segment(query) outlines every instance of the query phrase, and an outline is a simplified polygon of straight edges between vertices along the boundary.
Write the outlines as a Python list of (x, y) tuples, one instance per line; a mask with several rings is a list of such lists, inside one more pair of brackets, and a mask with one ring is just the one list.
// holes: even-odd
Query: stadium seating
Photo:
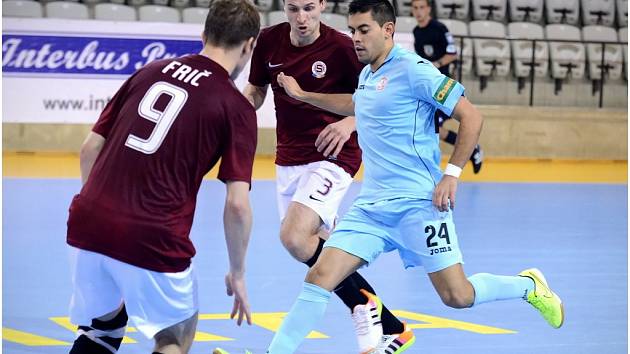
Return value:
[[(549, 55), (548, 43), (544, 41), (544, 32), (543, 27), (535, 23), (519, 22), (513, 22), (508, 24), (508, 33), (511, 39), (531, 39), (542, 40), (536, 42), (535, 47), (533, 61), (534, 72), (537, 77), (544, 77), (548, 75)], [(524, 78), (530, 77), (532, 66), (532, 47), (533, 41), (525, 41), (515, 40), (511, 42), (512, 57), (514, 65), (514, 74), (519, 80), (519, 90), (523, 88), (524, 84)]]
[(543, 0), (509, 0), (509, 9), (510, 21), (515, 22), (532, 22), (537, 23), (541, 22), (543, 15)]
[(138, 7), (143, 6), (147, 4), (148, 4), (148, 0), (127, 0), (127, 4), (130, 6)]
[[(617, 44), (604, 44), (586, 43), (586, 49), (588, 64), (588, 72), (591, 80), (597, 80), (601, 79), (601, 75), (602, 69), (608, 74), (607, 78), (614, 79), (618, 79), (621, 77), (623, 58), (621, 45)], [(584, 26), (582, 29), (582, 37), (584, 41), (611, 42), (618, 42), (618, 35), (613, 28), (604, 26)], [(602, 49), (604, 49), (604, 62), (602, 66)]]
[(328, 0), (326, 4), (326, 8), (325, 11), (331, 13), (336, 13), (344, 15), (347, 15), (349, 6), (350, 0)]
[(191, 6), (191, 0), (171, 0), (171, 6), (176, 8), (181, 9), (187, 8)]
[(30, 0), (3, 0), (2, 3), (2, 17), (23, 17), (38, 18), (43, 16), (43, 12), (42, 5), (38, 2)]
[[(545, 33), (546, 39), (550, 40), (549, 45), (551, 64), (551, 76), (555, 79), (564, 79), (570, 77), (574, 79), (580, 79), (584, 77), (585, 67), (585, 50), (584, 46), (581, 42), (581, 36), (580, 29), (571, 25), (559, 24), (550, 24), (545, 27)], [(553, 40), (575, 40), (575, 42), (554, 42)]]
[(180, 14), (178, 10), (170, 7), (155, 5), (146, 5), (139, 7), (139, 21), (152, 22), (180, 22)]
[(506, 17), (506, 0), (472, 0), (472, 11), (473, 19), (476, 20), (498, 21), (500, 22), (504, 21)]
[(463, 21), (447, 19), (440, 19), (439, 21), (443, 23), (449, 30), (449, 31), (454, 37), (458, 55), (458, 61), (461, 57), (462, 74), (467, 75), (472, 73), (473, 53), (473, 46), (471, 38), (461, 38), (468, 35), (469, 33), (467, 24)]
[(323, 23), (327, 25), (340, 31), (345, 31), (348, 29), (346, 16), (338, 14), (332, 13), (322, 13), (320, 19)]
[(411, 9), (411, 0), (396, 0), (395, 3), (397, 16), (412, 16)]
[(510, 46), (508, 41), (504, 39), (506, 36), (505, 26), (499, 22), (478, 20), (469, 22), (469, 32), (471, 36), (484, 37), (492, 37), (487, 39), (474, 38), (473, 43), (475, 58), (476, 75), (482, 77), (488, 77), (493, 75), (502, 76), (507, 76), (510, 68)]
[(613, 26), (615, 19), (615, 0), (581, 0), (582, 14), (582, 21), (583, 25), (598, 25)]
[(627, 80), (628, 76), (628, 62), (627, 58), (628, 46), (627, 47), (628, 38), (628, 34), (627, 27), (623, 27), (618, 30), (618, 34), (619, 40), (620, 42), (627, 43), (623, 45), (622, 46), (622, 52), (624, 61), (625, 69), (624, 73)]
[(191, 7), (182, 10), (182, 22), (187, 23), (204, 23), (208, 13), (208, 9), (206, 8), (195, 7)]
[(55, 1), (46, 3), (45, 8), (47, 17), (51, 18), (74, 19), (89, 19), (88, 11), (88, 7), (86, 5), (79, 3), (63, 1)]
[(628, 1), (626, 0), (617, 0), (616, 4), (617, 22), (620, 27), (627, 27), (628, 21)]
[(435, 0), (433, 7), (439, 19), (454, 19), (467, 21), (469, 17), (469, 0)]
[(575, 25), (578, 24), (580, 11), (580, 4), (579, 0), (546, 0), (545, 6), (546, 8), (546, 19), (548, 24), (563, 23)]
[(404, 32), (408, 33), (412, 33), (414, 28), (416, 27), (418, 23), (416, 19), (414, 17), (406, 16), (400, 16), (396, 18), (396, 32), (402, 33)]
[(274, 5), (274, 0), (254, 0), (254, 3), (257, 7), (259, 11), (270, 11), (273, 9)]
[(195, 7), (208, 8), (211, 1), (212, 0), (194, 0)]
[(136, 9), (130, 6), (123, 5), (110, 3), (99, 3), (94, 6), (94, 15), (95, 19), (99, 20), (118, 21), (137, 21), (137, 16)]
[(271, 26), (276, 25), (283, 22), (287, 22), (287, 19), (285, 14), (284, 11), (272, 11), (268, 13), (268, 25)]

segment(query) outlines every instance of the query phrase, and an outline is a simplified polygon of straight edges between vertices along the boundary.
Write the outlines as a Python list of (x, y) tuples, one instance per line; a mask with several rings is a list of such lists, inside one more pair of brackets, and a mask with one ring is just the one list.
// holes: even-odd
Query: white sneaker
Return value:
[(383, 306), (381, 301), (376, 295), (372, 294), (362, 288), (360, 291), (369, 299), (365, 305), (358, 305), (353, 309), (352, 318), (354, 324), (358, 342), (359, 349), (361, 354), (365, 354), (372, 353), (379, 345), (383, 334), (383, 330), (381, 322), (381, 315)]

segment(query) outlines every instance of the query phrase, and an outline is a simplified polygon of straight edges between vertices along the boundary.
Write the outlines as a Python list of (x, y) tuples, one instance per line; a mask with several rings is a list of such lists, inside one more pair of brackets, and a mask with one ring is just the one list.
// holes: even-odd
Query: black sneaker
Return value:
[(476, 145), (472, 155), (471, 154), (470, 160), (472, 163), (473, 169), (474, 174), (478, 174), (481, 169), (483, 161), (483, 152), (480, 146), (481, 145)]

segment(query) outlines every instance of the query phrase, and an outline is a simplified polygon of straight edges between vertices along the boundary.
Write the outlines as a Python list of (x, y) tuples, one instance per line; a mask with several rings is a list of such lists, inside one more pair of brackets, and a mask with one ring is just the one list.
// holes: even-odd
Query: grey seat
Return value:
[(470, 9), (469, 0), (435, 0), (433, 7), (439, 19), (455, 19), (467, 21), (469, 19), (469, 15)]
[(204, 24), (209, 10), (208, 8), (190, 7), (191, 8), (186, 8), (182, 10), (182, 22), (187, 23), (191, 23)]
[(469, 22), (469, 32), (472, 37), (491, 37), (486, 39), (473, 38), (476, 74), (479, 76), (489, 76), (494, 73), (498, 76), (507, 76), (510, 68), (510, 46), (508, 41), (504, 39), (506, 36), (506, 30), (504, 25), (499, 22), (478, 20)]
[(2, 3), (2, 17), (11, 17), (34, 18), (39, 18), (43, 17), (43, 10), (42, 6), (39, 2), (30, 0), (3, 0)]
[(75, 19), (89, 19), (88, 11), (88, 7), (85, 5), (80, 3), (63, 1), (54, 1), (46, 4), (45, 7), (46, 16), (50, 18)]
[(549, 64), (549, 48), (547, 42), (544, 41), (545, 37), (543, 28), (539, 24), (524, 22), (513, 22), (508, 24), (508, 33), (511, 40), (511, 48), (512, 58), (514, 65), (514, 72), (516, 77), (529, 77), (531, 72), (532, 54), (532, 41), (513, 40), (516, 39), (535, 39), (541, 41), (536, 41), (534, 52), (534, 72), (537, 77), (543, 77), (547, 75)]
[(344, 31), (348, 30), (347, 21), (346, 16), (338, 14), (332, 13), (321, 13), (320, 19), (323, 23), (339, 31)]
[(509, 0), (509, 13), (511, 22), (532, 22), (537, 23), (541, 22), (543, 13), (543, 0)]
[(582, 14), (583, 25), (596, 25), (613, 26), (615, 19), (615, 0), (581, 0)]
[(478, 20), (497, 21), (501, 22), (505, 20), (506, 16), (507, 7), (506, 0), (472, 0), (472, 16), (474, 20)]
[[(547, 40), (550, 40), (549, 45), (551, 64), (551, 76), (556, 79), (563, 79), (570, 77), (576, 79), (580, 79), (584, 77), (585, 67), (585, 49), (584, 45), (581, 41), (581, 32), (577, 27), (564, 24), (550, 24), (545, 27), (545, 36)], [(575, 42), (555, 42), (552, 40), (575, 40)]]
[(616, 6), (617, 22), (620, 27), (627, 27), (628, 21), (628, 1), (626, 0), (617, 0), (616, 2)]
[(396, 18), (396, 32), (405, 33), (412, 33), (414, 28), (418, 25), (418, 24), (417, 20), (413, 17), (407, 16), (400, 16)]
[(579, 0), (546, 0), (546, 19), (548, 24), (563, 23), (575, 25), (578, 24), (580, 11), (580, 4)]
[(145, 5), (138, 8), (139, 21), (150, 22), (164, 22), (175, 23), (180, 22), (180, 14), (178, 10), (173, 8), (164, 6), (156, 5)]
[[(610, 79), (619, 79), (621, 76), (623, 59), (622, 48), (620, 44), (604, 44), (604, 49), (601, 44), (587, 43), (586, 48), (589, 77), (595, 80), (601, 79), (602, 63), (602, 48), (604, 51), (604, 69), (608, 74)], [(582, 29), (582, 37), (585, 42), (593, 41), (602, 42), (617, 42), (619, 36), (613, 28), (604, 26), (584, 26)]]
[(473, 55), (473, 43), (471, 38), (465, 38), (469, 33), (467, 24), (463, 21), (448, 19), (440, 19), (439, 21), (443, 23), (449, 30), (449, 31), (454, 37), (455, 44), (458, 55), (458, 58), (462, 58), (462, 74), (468, 74), (472, 73)]
[(628, 65), (627, 56), (628, 48), (627, 44), (628, 40), (628, 31), (627, 27), (623, 27), (618, 30), (618, 36), (619, 42), (627, 43), (622, 45), (622, 52), (624, 61), (625, 69), (624, 73), (626, 78), (628, 77)]
[(95, 5), (94, 10), (95, 19), (99, 20), (116, 21), (137, 21), (137, 16), (136, 9), (130, 6), (111, 3), (100, 3)]
[(268, 13), (268, 25), (271, 26), (276, 25), (280, 23), (287, 22), (287, 18), (285, 12), (283, 11), (272, 11)]

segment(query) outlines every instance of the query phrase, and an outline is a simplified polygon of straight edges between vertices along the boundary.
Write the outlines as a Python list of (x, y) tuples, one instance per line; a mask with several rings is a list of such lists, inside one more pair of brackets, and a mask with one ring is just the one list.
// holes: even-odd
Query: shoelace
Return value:
[(369, 318), (368, 314), (365, 307), (356, 307), (355, 312), (351, 314), (355, 328), (357, 334), (364, 335), (368, 334), (370, 325)]

